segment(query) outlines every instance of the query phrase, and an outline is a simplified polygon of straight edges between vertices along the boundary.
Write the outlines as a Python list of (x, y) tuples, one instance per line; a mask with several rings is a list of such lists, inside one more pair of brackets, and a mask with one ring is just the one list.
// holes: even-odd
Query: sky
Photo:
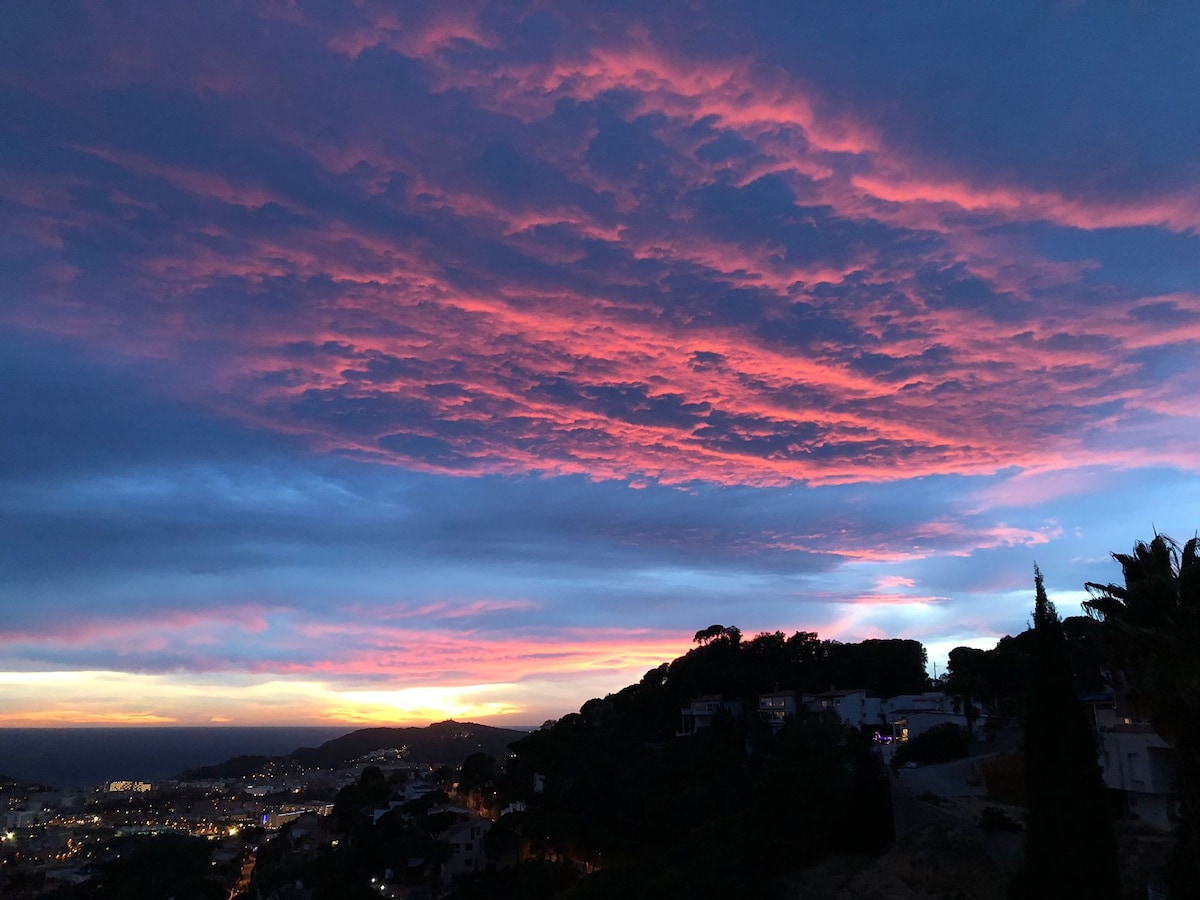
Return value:
[(1189, 4), (378, 2), (59, 2), (7, 9), (0, 55), (0, 726), (111, 724), (417, 724), (447, 718), (534, 725), (627, 684), (690, 648), (693, 633), (715, 623), (843, 640), (919, 638), (941, 672), (952, 646), (987, 647), (1028, 624), (1036, 562), (1062, 615), (1079, 614), (1084, 582), (1120, 578), (1110, 554), (1161, 532), (1186, 540), (1200, 527), (1200, 365), (1200, 6)]

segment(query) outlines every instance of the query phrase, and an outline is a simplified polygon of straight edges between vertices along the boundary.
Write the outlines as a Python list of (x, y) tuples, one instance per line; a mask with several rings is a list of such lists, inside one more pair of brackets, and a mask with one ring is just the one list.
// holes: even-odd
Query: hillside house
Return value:
[(1176, 803), (1172, 770), (1174, 750), (1149, 723), (1122, 712), (1112, 706), (1093, 705), (1096, 725), (1101, 741), (1100, 763), (1105, 784), (1111, 789), (1120, 791), (1129, 813), (1148, 825), (1165, 830), (1173, 827)]
[(881, 699), (861, 689), (833, 690), (814, 695), (806, 703), (807, 710), (824, 718), (835, 718), (845, 725), (870, 732), (878, 731), (884, 724), (883, 712)]
[(941, 712), (952, 711), (955, 704), (954, 700), (941, 691), (929, 691), (921, 693), (914, 693), (897, 695), (886, 699), (883, 703), (884, 714), (889, 717), (898, 711), (928, 711)]
[(483, 871), (486, 861), (483, 844), (483, 837), (492, 826), (491, 822), (473, 813), (469, 813), (461, 820), (439, 835), (439, 839), (450, 845), (450, 855), (443, 865), (441, 872), (442, 883), (447, 884), (462, 875)]
[[(897, 742), (903, 742), (916, 737), (939, 725), (954, 724), (965, 731), (969, 730), (967, 717), (963, 711), (964, 698), (947, 696), (944, 692), (932, 691), (919, 694), (898, 695), (883, 701), (883, 713), (887, 726), (882, 733)], [(984, 736), (983, 726), (988, 717), (979, 709), (974, 722), (973, 733), (976, 740), (982, 740)]]
[(766, 723), (774, 731), (781, 730), (788, 720), (795, 717), (799, 708), (795, 691), (777, 691), (758, 696), (758, 719)]
[(735, 718), (742, 717), (742, 704), (737, 699), (727, 699), (718, 694), (708, 694), (693, 699), (688, 706), (681, 709), (681, 724), (676, 736), (689, 736), (712, 725), (713, 720), (723, 709)]

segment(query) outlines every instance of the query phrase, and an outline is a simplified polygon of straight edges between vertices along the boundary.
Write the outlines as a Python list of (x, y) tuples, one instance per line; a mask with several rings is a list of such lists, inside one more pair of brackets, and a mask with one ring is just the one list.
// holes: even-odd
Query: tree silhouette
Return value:
[(1200, 878), (1200, 743), (1200, 539), (1193, 537), (1182, 548), (1168, 536), (1156, 534), (1150, 543), (1136, 542), (1132, 554), (1112, 554), (1122, 569), (1124, 584), (1086, 583), (1091, 599), (1083, 604), (1089, 613), (1103, 623), (1104, 635), (1112, 659), (1123, 677), (1121, 687), (1125, 698), (1139, 712), (1148, 717), (1162, 736), (1174, 744), (1176, 756), (1176, 785), (1183, 809), (1172, 881), (1191, 890)]
[(1097, 742), (1074, 689), (1063, 628), (1053, 604), (1047, 599), (1041, 571), (1035, 566), (1035, 597), (1030, 688), (1027, 704), (1025, 752), (1028, 797), (1026, 867), (1013, 886), (1012, 896), (1026, 898), (1056, 898), (1067, 897), (1116, 898), (1120, 896), (1115, 844), (1105, 790), (1097, 760)]
[(715, 641), (724, 641), (736, 646), (741, 642), (741, 630), (735, 626), (725, 626), (714, 624), (705, 629), (697, 631), (693, 638), (693, 642), (702, 646)]

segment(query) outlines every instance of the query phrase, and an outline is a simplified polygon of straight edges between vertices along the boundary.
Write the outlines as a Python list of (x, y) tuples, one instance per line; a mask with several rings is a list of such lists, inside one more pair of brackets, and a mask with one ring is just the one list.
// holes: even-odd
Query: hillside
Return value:
[(181, 777), (187, 779), (226, 778), (244, 777), (268, 766), (306, 768), (343, 768), (373, 751), (387, 749), (404, 750), (404, 760), (415, 764), (459, 766), (468, 755), (479, 752), (501, 759), (508, 756), (510, 744), (527, 736), (526, 732), (449, 720), (423, 727), (378, 727), (358, 730), (326, 742), (315, 748), (298, 748), (286, 755), (274, 757), (254, 756), (235, 757), (219, 764), (186, 771)]
[(507, 757), (509, 744), (527, 736), (526, 732), (471, 723), (463, 723), (448, 720), (423, 727), (390, 728), (384, 727), (359, 730), (326, 742), (316, 749), (302, 748), (289, 755), (307, 767), (336, 768), (377, 749), (407, 748), (406, 759), (414, 763), (457, 766), (470, 754), (480, 752), (499, 758)]

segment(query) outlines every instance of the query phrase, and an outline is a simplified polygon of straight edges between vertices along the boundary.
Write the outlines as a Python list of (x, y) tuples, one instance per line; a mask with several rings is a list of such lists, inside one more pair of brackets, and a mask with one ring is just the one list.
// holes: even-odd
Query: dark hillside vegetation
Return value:
[(501, 758), (507, 755), (507, 747), (513, 741), (525, 736), (526, 732), (450, 720), (423, 727), (380, 727), (357, 730), (326, 742), (316, 748), (299, 748), (282, 757), (240, 756), (215, 765), (202, 767), (184, 772), (183, 779), (240, 778), (262, 771), (269, 765), (285, 768), (344, 768), (373, 751), (388, 749), (403, 750), (403, 759), (412, 764), (457, 765), (472, 752), (482, 752)]
[[(876, 853), (891, 837), (890, 791), (883, 767), (868, 738), (831, 720), (797, 718), (776, 734), (755, 718), (758, 694), (780, 689), (819, 691), (838, 684), (894, 693), (927, 689), (924, 649), (915, 641), (872, 641), (853, 645), (819, 640), (814, 633), (766, 633), (745, 641), (735, 627), (714, 626), (696, 634), (697, 648), (614, 694), (588, 701), (580, 709), (516, 742), (502, 784), (504, 794), (527, 803), (527, 811), (505, 818), (505, 827), (522, 847), (530, 876), (484, 874), (462, 884), (453, 897), (483, 896), (491, 887), (541, 884), (554, 891), (541, 896), (657, 898), (727, 896), (733, 892), (769, 898), (780, 876), (837, 852)], [(719, 713), (711, 726), (691, 735), (677, 736), (681, 707), (704, 693), (738, 700), (747, 714)], [(593, 873), (567, 891), (543, 867), (563, 859)]]
[[(458, 773), (436, 773), (435, 782), (448, 791), (401, 803), (405, 772), (367, 767), (358, 782), (339, 792), (331, 823), (339, 843), (308, 862), (271, 846), (260, 858), (253, 888), (264, 896), (301, 881), (320, 897), (353, 896), (373, 876), (391, 870), (397, 886), (438, 888), (439, 896), (460, 898), (636, 898), (772, 896), (782, 875), (837, 853), (874, 854), (892, 839), (888, 776), (869, 738), (827, 717), (797, 717), (775, 732), (756, 716), (758, 694), (779, 690), (810, 691), (866, 685), (884, 693), (926, 689), (924, 649), (915, 641), (871, 641), (857, 646), (820, 640), (812, 633), (769, 633), (745, 640), (733, 626), (716, 626), (697, 634), (696, 647), (682, 657), (647, 672), (643, 679), (525, 735), (482, 730), (437, 752), (457, 748)], [(485, 871), (443, 885), (438, 871), (451, 855), (445, 832), (457, 814), (446, 802), (482, 811), (496, 821), (484, 837)], [(415, 737), (395, 729), (370, 729), (322, 747), (327, 762), (397, 743), (415, 746)], [(681, 709), (702, 694), (718, 694), (738, 703), (692, 735), (680, 736)], [(508, 738), (500, 748), (483, 744), (484, 737)], [(469, 730), (472, 726), (445, 723), (430, 728)], [(381, 816), (372, 813), (390, 804), (395, 808)]]
[(43, 896), (55, 900), (102, 900), (107, 897), (125, 900), (161, 900), (172, 897), (176, 900), (223, 900), (227, 895), (213, 861), (213, 843), (205, 839), (178, 834), (120, 836), (109, 843), (93, 877), (79, 885), (62, 886)]

